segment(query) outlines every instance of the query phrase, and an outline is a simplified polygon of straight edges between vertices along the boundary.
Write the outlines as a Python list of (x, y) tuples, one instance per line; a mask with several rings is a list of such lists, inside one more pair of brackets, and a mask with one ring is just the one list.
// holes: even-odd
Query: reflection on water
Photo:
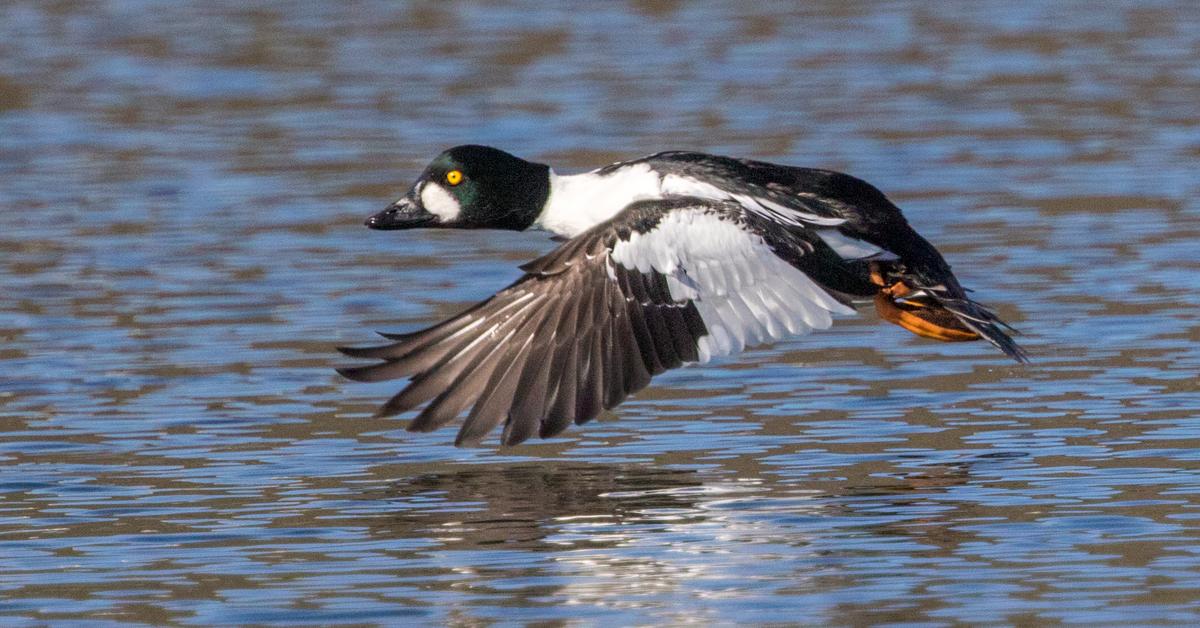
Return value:
[[(1200, 14), (1189, 2), (1117, 3), (760, 3), (753, 6), (665, 2), (569, 7), (482, 2), (270, 5), (227, 2), (149, 4), (11, 2), (0, 8), (0, 515), (0, 616), (10, 621), (74, 620), (159, 623), (570, 622), (1029, 623), (1197, 623), (1199, 592), (1200, 364), (1197, 284)], [(351, 385), (334, 375), (335, 346), (441, 319), (514, 279), (517, 265), (551, 246), (540, 234), (367, 232), (360, 220), (396, 196), (434, 153), (462, 141), (495, 144), (568, 171), (667, 148), (688, 148), (848, 170), (882, 187), (948, 256), (962, 278), (1022, 329), (1036, 363), (1020, 368), (978, 344), (930, 344), (865, 316), (824, 333), (667, 375), (616, 413), (557, 438), (510, 449), (453, 450), (448, 434), (408, 435), (401, 420), (369, 418), (390, 385)]]

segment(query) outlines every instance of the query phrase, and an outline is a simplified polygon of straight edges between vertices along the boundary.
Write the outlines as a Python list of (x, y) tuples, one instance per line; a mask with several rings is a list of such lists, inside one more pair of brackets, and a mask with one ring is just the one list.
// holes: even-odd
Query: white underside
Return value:
[(761, 238), (702, 208), (672, 211), (649, 233), (632, 235), (628, 241), (619, 242), (612, 251), (611, 259), (625, 267), (643, 272), (656, 271), (666, 276), (671, 296), (678, 301), (693, 300), (709, 332), (698, 344), (700, 361), (741, 351), (746, 347), (832, 326), (832, 314), (853, 314), (854, 310), (837, 301), (803, 273), (780, 259)]

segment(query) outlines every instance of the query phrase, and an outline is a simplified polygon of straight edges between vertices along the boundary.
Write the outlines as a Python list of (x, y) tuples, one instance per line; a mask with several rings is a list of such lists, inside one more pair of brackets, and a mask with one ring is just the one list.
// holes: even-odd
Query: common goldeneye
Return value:
[(515, 445), (536, 434), (545, 439), (613, 407), (667, 369), (741, 351), (745, 347), (830, 327), (834, 316), (854, 314), (854, 303), (873, 301), (881, 317), (922, 336), (947, 341), (985, 339), (1019, 362), (1027, 361), (1024, 351), (1004, 331), (1012, 329), (988, 309), (969, 298), (938, 251), (911, 228), (897, 207), (872, 185), (843, 173), (691, 152), (664, 152), (573, 175), (559, 175), (550, 168), (490, 147), (466, 144), (447, 150), (431, 162), (405, 196), (365, 222), (373, 229), (451, 228), (542, 229), (565, 241), (557, 249), (520, 267), (526, 274), (504, 290), (447, 321), (410, 334), (384, 334), (393, 343), (372, 347), (339, 349), (348, 356), (383, 360), (374, 364), (338, 369), (344, 376), (363, 382), (410, 378), (408, 385), (382, 406), (378, 416), (394, 415), (429, 402), (407, 428), (413, 431), (434, 431), (469, 410), (455, 444), (474, 444), (503, 422), (502, 444)]

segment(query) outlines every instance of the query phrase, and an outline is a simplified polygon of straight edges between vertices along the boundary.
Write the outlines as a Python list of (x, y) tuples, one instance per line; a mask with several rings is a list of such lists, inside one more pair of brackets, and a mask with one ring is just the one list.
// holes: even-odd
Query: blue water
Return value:
[[(805, 624), (1194, 624), (1200, 621), (1200, 337), (1197, 242), (1200, 238), (1200, 9), (1187, 2), (757, 3), (746, 5), (645, 0), (627, 3), (165, 3), (11, 2), (0, 6), (0, 541), (0, 622), (117, 624), (566, 623), (590, 625), (783, 622)], [(1022, 330), (1034, 364), (1021, 368), (983, 344), (933, 344), (864, 314), (829, 331), (668, 374), (600, 421), (514, 448), (453, 449), (453, 429), (409, 435), (401, 419), (370, 418), (397, 384), (357, 384), (338, 378), (336, 345), (372, 343), (373, 330), (407, 330), (445, 318), (517, 278), (517, 265), (554, 246), (541, 233), (369, 232), (361, 220), (396, 198), (436, 152), (463, 141), (493, 144), (568, 172), (674, 147), (846, 170), (880, 186), (948, 257), (962, 280)]]

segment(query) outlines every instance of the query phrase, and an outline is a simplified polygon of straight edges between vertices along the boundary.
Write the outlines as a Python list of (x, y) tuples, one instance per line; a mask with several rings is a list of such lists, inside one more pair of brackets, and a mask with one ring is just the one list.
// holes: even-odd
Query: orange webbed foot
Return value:
[(874, 298), (875, 307), (881, 318), (899, 326), (919, 336), (936, 340), (950, 342), (972, 341), (980, 339), (980, 335), (967, 327), (951, 312), (931, 301), (900, 300), (914, 291), (902, 281), (897, 281), (888, 286), (877, 266), (873, 265), (871, 272), (871, 281), (882, 288)]

